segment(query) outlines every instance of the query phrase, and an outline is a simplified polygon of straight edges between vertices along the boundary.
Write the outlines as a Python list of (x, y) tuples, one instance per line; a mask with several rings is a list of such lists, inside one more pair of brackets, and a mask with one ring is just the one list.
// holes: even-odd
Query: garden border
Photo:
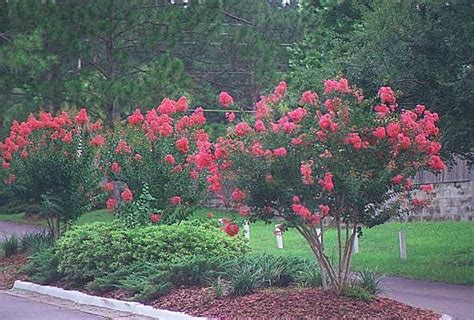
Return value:
[(138, 315), (151, 317), (153, 318), (167, 320), (167, 319), (186, 320), (190, 320), (207, 319), (205, 318), (191, 316), (181, 312), (176, 312), (167, 310), (159, 309), (136, 302), (129, 302), (120, 300), (89, 295), (78, 291), (70, 290), (66, 290), (61, 288), (50, 286), (45, 286), (23, 281), (16, 280), (12, 289), (14, 289), (33, 292), (58, 298), (71, 301), (83, 305), (99, 307), (120, 311), (127, 312)]

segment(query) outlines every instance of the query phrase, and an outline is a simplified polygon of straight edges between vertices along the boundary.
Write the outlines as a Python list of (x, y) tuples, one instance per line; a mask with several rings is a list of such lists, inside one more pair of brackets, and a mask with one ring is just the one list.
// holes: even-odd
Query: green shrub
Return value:
[(233, 295), (240, 296), (248, 294), (254, 292), (254, 290), (263, 286), (264, 282), (263, 273), (262, 269), (258, 266), (253, 266), (249, 264), (245, 264), (241, 265), (237, 265), (233, 268), (228, 271), (227, 277), (230, 283), (231, 288), (231, 292)]
[(382, 292), (381, 277), (375, 272), (373, 272), (369, 270), (365, 270), (357, 272), (357, 275), (356, 284), (361, 287), (365, 289), (366, 291), (375, 296), (381, 293)]
[(321, 287), (322, 283), (320, 270), (318, 265), (313, 261), (304, 261), (300, 266), (300, 267), (296, 272), (296, 277), (295, 281), (299, 286), (304, 287), (310, 287), (314, 288)]
[(8, 258), (9, 257), (19, 252), (19, 243), (18, 239), (14, 234), (13, 236), (6, 238), (2, 243), (2, 247), (4, 254), (4, 256)]
[(32, 253), (45, 246), (48, 247), (52, 247), (55, 242), (54, 236), (50, 233), (42, 231), (43, 232), (30, 233), (26, 234), (21, 238), (20, 243), (20, 248), (22, 252), (27, 252)]
[(22, 271), (26, 273), (30, 276), (31, 281), (41, 284), (48, 284), (53, 283), (59, 279), (60, 279), (60, 274), (58, 271), (58, 260), (54, 254), (54, 247), (44, 244), (41, 246), (36, 248), (33, 254), (30, 257), (29, 255), (27, 264), (23, 267)]
[(356, 299), (361, 300), (366, 302), (370, 302), (374, 299), (374, 295), (370, 293), (364, 288), (356, 284), (351, 284), (353, 285), (348, 285), (344, 286), (342, 290), (342, 294), (347, 297)]
[(195, 285), (201, 285), (209, 282), (210, 279), (214, 279), (225, 272), (225, 263), (224, 265), (225, 258), (217, 257), (193, 256), (186, 256), (184, 257), (175, 259), (167, 263), (163, 263), (158, 266), (161, 270), (169, 272), (169, 280), (173, 285), (177, 286), (188, 285), (186, 286)]
[[(83, 284), (93, 281), (97, 278), (116, 273), (119, 279), (120, 271), (149, 262), (153, 263), (154, 270), (149, 272), (145, 270), (150, 276), (153, 272), (173, 270), (174, 282), (178, 284), (189, 282), (194, 283), (202, 283), (203, 277), (199, 273), (205, 274), (204, 269), (209, 267), (207, 258), (223, 259), (243, 255), (248, 249), (248, 244), (244, 239), (235, 237), (231, 238), (215, 226), (203, 222), (195, 221), (169, 225), (150, 226), (133, 229), (127, 229), (118, 222), (112, 223), (94, 223), (75, 227), (69, 231), (58, 241), (56, 253), (59, 261), (59, 271), (65, 275), (65, 280), (77, 285)], [(202, 258), (191, 258), (194, 256)], [(100, 283), (90, 284), (99, 285)]]
[(240, 256), (249, 250), (248, 244), (243, 238), (235, 237), (230, 237), (215, 226), (209, 223), (196, 220), (192, 221), (184, 221), (178, 224), (154, 226), (139, 228), (132, 231), (132, 235), (134, 247), (134, 257), (138, 260), (143, 261), (166, 262), (186, 256), (219, 257), (222, 258)]
[(134, 261), (133, 253), (134, 249), (130, 232), (124, 228), (118, 223), (110, 223), (98, 222), (81, 226), (77, 226), (66, 232), (57, 242), (56, 255), (59, 262), (59, 271), (64, 274), (65, 280), (77, 285), (89, 282), (100, 276), (115, 272)]

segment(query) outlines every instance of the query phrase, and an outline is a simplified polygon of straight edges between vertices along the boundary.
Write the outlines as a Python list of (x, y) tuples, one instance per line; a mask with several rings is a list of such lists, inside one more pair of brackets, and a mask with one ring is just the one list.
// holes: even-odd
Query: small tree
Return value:
[[(107, 203), (108, 209), (115, 211), (122, 220), (131, 227), (148, 223), (172, 223), (187, 218), (194, 207), (204, 199), (207, 189), (206, 179), (212, 183), (218, 173), (213, 157), (208, 134), (203, 128), (206, 121), (203, 109), (199, 108), (189, 113), (186, 97), (176, 100), (164, 99), (160, 105), (144, 114), (138, 109), (128, 117), (126, 123), (117, 125), (113, 134), (107, 137), (107, 142), (98, 140), (99, 144), (104, 144), (103, 152), (104, 156), (103, 171), (107, 180), (103, 186), (109, 196)], [(212, 188), (217, 191), (218, 186), (214, 184)]]
[(93, 196), (100, 186), (98, 172), (95, 160), (97, 155), (94, 149), (87, 143), (100, 127), (100, 123), (90, 124), (87, 112), (84, 108), (73, 120), (65, 111), (57, 116), (42, 111), (37, 118), (31, 114), (26, 122), (13, 121), (10, 134), (0, 146), (0, 153), (5, 183), (13, 189), (16, 195), (28, 202), (38, 206), (42, 214), (46, 217), (51, 231), (57, 239), (61, 233), (61, 223), (65, 228), (82, 213), (90, 209)]
[[(308, 242), (321, 267), (324, 286), (331, 284), (339, 293), (347, 281), (351, 262), (352, 247), (360, 225), (372, 226), (383, 223), (393, 216), (409, 212), (415, 208), (427, 204), (425, 199), (413, 199), (409, 191), (413, 189), (411, 178), (419, 169), (441, 170), (446, 167), (438, 155), (441, 145), (437, 142), (439, 130), (436, 126), (438, 115), (430, 112), (420, 104), (413, 110), (401, 109), (397, 104), (393, 91), (388, 87), (379, 88), (378, 99), (365, 99), (356, 88), (350, 87), (346, 79), (325, 81), (324, 99), (320, 100), (317, 94), (309, 91), (303, 93), (296, 108), (290, 109), (289, 103), (296, 100), (287, 97), (286, 85), (283, 81), (271, 95), (264, 97), (257, 103), (255, 118), (237, 123), (227, 136), (220, 138), (216, 146), (216, 155), (228, 177), (236, 185), (232, 197), (241, 214), (265, 220), (277, 217), (285, 218), (285, 226), (297, 229)], [(337, 231), (337, 258), (333, 260), (326, 253), (324, 243), (324, 225), (333, 224)], [(322, 231), (319, 237), (316, 228)], [(426, 192), (430, 187), (423, 187)]]

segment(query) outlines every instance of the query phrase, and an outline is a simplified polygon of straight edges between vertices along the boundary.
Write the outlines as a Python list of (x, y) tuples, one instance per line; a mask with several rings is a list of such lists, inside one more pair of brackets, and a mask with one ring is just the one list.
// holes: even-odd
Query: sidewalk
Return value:
[(469, 286), (449, 284), (402, 278), (394, 277), (385, 277), (382, 282), (385, 296), (412, 306), (432, 310), (442, 314), (447, 314), (451, 316), (455, 319), (474, 319), (474, 286)]

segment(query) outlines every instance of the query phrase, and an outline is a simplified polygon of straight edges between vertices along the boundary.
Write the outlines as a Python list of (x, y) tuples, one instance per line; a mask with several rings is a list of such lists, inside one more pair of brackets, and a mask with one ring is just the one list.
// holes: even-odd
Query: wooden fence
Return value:
[(440, 183), (459, 182), (463, 182), (470, 181), (474, 180), (474, 167), (469, 169), (468, 161), (457, 158), (455, 160), (455, 165), (449, 168), (438, 174), (434, 174), (428, 171), (422, 171), (416, 174), (414, 181), (415, 184)]

